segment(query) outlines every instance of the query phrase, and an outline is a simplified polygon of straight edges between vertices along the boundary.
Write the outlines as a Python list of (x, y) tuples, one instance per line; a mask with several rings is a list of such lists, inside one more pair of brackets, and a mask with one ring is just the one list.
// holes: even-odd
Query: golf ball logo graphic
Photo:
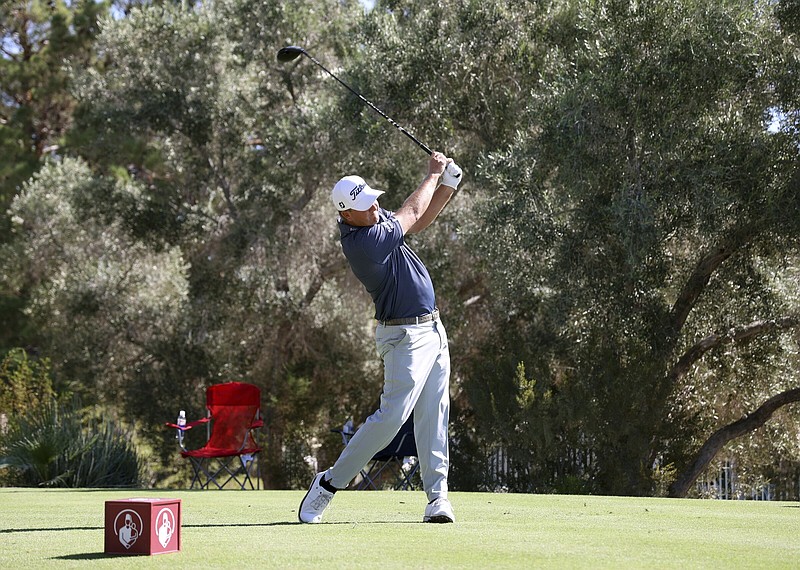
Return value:
[(156, 524), (158, 525), (157, 532), (158, 539), (162, 547), (166, 548), (170, 541), (174, 533), (176, 527), (175, 520), (175, 516), (171, 509), (167, 508), (163, 508), (159, 512), (156, 518)]
[(141, 517), (136, 511), (130, 509), (126, 509), (119, 512), (116, 517), (114, 523), (114, 530), (120, 542), (127, 550), (134, 544), (141, 534), (143, 525)]

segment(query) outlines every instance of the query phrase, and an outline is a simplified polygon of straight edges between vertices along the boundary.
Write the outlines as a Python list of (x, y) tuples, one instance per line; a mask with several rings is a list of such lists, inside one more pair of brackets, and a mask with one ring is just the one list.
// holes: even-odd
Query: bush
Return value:
[(69, 407), (61, 407), (51, 400), (30, 411), (17, 421), (12, 421), (8, 431), (0, 441), (0, 480), (5, 484), (20, 486), (48, 486), (73, 488), (92, 487), (129, 487), (138, 486), (140, 482), (141, 462), (131, 442), (124, 432), (108, 422), (98, 425), (90, 421), (84, 421), (78, 405), (74, 403)]
[(0, 362), (0, 413), (9, 416), (25, 414), (30, 408), (38, 406), (44, 401), (55, 396), (50, 375), (50, 365), (47, 359), (31, 358), (26, 350), (22, 348), (13, 348), (6, 353)]

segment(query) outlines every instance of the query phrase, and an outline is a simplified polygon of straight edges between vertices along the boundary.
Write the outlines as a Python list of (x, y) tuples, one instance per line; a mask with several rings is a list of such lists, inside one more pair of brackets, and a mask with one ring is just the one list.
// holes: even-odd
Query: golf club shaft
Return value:
[(302, 54), (306, 56), (324, 71), (352, 93), (395, 127), (415, 143), (429, 155), (432, 155), (433, 151), (428, 147), (382, 111), (358, 92), (353, 89), (321, 64), (321, 63), (303, 49)]

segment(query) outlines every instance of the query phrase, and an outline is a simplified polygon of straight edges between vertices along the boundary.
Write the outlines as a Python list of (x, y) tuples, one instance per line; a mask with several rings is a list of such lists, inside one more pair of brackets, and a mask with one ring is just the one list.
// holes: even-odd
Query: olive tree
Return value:
[[(195, 418), (203, 413), (204, 387), (220, 381), (245, 380), (261, 386), (264, 397), (268, 486), (306, 484), (303, 456), (310, 453), (321, 430), (352, 415), (361, 416), (376, 397), (380, 381), (371, 345), (368, 305), (345, 270), (327, 197), (334, 173), (318, 167), (323, 158), (335, 164), (342, 155), (333, 125), (345, 125), (348, 118), (330, 113), (326, 90), (308, 69), (291, 74), (275, 60), (276, 46), (285, 43), (317, 44), (319, 52), (333, 51), (335, 31), (363, 12), (357, 4), (246, 2), (230, 0), (195, 6), (186, 2), (131, 5), (127, 16), (103, 20), (96, 47), (102, 67), (75, 71), (76, 125), (70, 147), (81, 158), (56, 161), (30, 182), (15, 206), (17, 264), (34, 294), (29, 309), (43, 328), (43, 350), (51, 354), (55, 375), (73, 380), (124, 419), (138, 422), (143, 436), (163, 456), (176, 455), (164, 425), (183, 407)], [(296, 448), (300, 465), (286, 465), (283, 457)], [(332, 440), (329, 455), (341, 444)]]
[[(686, 2), (555, 3), (541, 48), (547, 55), (520, 72), (540, 75), (539, 86), (531, 90), (518, 134), (504, 151), (485, 155), (480, 167), (480, 183), (490, 190), (476, 207), (471, 242), (482, 252), (494, 292), (495, 336), (486, 341), (484, 354), (499, 354), (475, 368), (469, 385), (485, 421), (494, 423), (498, 437), (516, 448), (518, 484), (527, 488), (650, 494), (660, 472), (670, 481), (713, 430), (754, 410), (772, 396), (796, 386), (796, 343), (790, 333), (798, 326), (797, 299), (775, 284), (775, 276), (795, 266), (798, 243), (797, 133), (791, 111), (797, 107), (795, 35), (776, 18), (774, 3), (730, 2)], [(769, 130), (772, 116), (785, 112), (784, 128)], [(481, 382), (504, 371), (496, 385)]]

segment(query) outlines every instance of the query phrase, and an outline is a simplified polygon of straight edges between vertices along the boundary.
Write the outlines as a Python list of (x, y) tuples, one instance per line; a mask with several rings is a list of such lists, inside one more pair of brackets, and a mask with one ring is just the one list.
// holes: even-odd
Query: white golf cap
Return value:
[(385, 192), (373, 189), (360, 176), (350, 176), (346, 176), (339, 180), (333, 188), (331, 197), (334, 205), (338, 211), (342, 211), (350, 209), (361, 211), (365, 211), (369, 209), (378, 197)]

